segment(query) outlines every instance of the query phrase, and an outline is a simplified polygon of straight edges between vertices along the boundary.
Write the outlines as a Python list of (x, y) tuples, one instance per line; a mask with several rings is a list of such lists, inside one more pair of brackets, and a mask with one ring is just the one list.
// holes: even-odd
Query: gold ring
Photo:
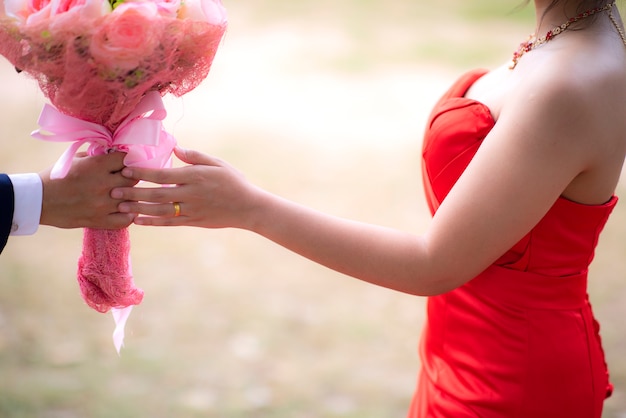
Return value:
[(175, 213), (174, 212), (174, 217), (176, 217), (180, 216), (181, 212), (180, 202), (173, 202), (174, 209)]

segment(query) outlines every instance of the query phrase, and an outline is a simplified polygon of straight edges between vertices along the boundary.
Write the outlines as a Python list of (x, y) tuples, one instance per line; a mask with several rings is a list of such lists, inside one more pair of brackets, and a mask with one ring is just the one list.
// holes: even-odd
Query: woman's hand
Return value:
[[(240, 172), (221, 160), (196, 151), (182, 149), (177, 147), (174, 151), (175, 155), (188, 166), (177, 168), (154, 169), (127, 167), (121, 173), (129, 179), (153, 183), (161, 187), (149, 187), (117, 188), (112, 191), (112, 198), (126, 200), (118, 206), (120, 212), (138, 214), (134, 222), (139, 225), (170, 226), (192, 226), (210, 228), (218, 228), (231, 227), (249, 229), (256, 198), (262, 194), (261, 190), (248, 183)], [(175, 212), (178, 204), (179, 214)]]

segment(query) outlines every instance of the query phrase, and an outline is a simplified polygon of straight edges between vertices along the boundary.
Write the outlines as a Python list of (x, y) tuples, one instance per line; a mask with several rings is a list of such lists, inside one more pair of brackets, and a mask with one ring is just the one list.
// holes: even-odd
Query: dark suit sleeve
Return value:
[(0, 253), (2, 252), (7, 242), (12, 226), (14, 211), (14, 193), (13, 186), (7, 174), (0, 174)]

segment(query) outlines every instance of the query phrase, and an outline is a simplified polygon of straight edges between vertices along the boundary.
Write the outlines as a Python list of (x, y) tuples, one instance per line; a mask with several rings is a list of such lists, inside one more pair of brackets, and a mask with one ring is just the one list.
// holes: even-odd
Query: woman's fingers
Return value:
[(191, 166), (166, 169), (156, 169), (133, 167), (125, 167), (122, 171), (122, 175), (127, 178), (139, 181), (144, 181), (162, 185), (171, 184), (182, 184), (187, 182), (191, 177), (188, 172), (194, 165), (215, 166), (220, 166), (224, 164), (220, 160), (196, 151), (183, 149), (178, 147), (174, 149), (175, 155), (183, 162)]
[(139, 181), (145, 181), (157, 184), (178, 184), (185, 176), (177, 175), (177, 171), (185, 169), (183, 168), (161, 169), (156, 169), (132, 167), (125, 167), (122, 171), (122, 175), (127, 178)]
[(122, 171), (123, 177), (136, 181), (142, 181), (158, 185), (163, 185), (163, 187), (116, 187), (111, 192), (111, 197), (123, 201), (118, 204), (118, 212), (142, 215), (135, 218), (135, 223), (143, 225), (179, 225), (189, 221), (185, 208), (189, 209), (190, 200), (197, 200), (206, 195), (206, 191), (213, 182), (212, 173), (221, 172), (227, 164), (218, 159), (196, 151), (183, 149), (178, 147), (174, 151), (175, 155), (184, 163), (189, 164), (183, 167), (166, 169), (157, 169), (130, 167), (125, 167)]
[(171, 217), (171, 218), (183, 216), (183, 204), (179, 204), (179, 215), (177, 216), (177, 211), (174, 203), (170, 202), (166, 203), (154, 203), (132, 202), (123, 202), (118, 206), (118, 210), (123, 213), (134, 213), (154, 217)]
[(111, 192), (111, 197), (115, 199), (130, 201), (139, 201), (155, 203), (168, 203), (177, 201), (181, 199), (181, 193), (178, 187), (175, 186), (171, 187), (130, 187), (114, 188)]
[(224, 165), (222, 161), (216, 158), (200, 152), (193, 150), (184, 149), (180, 147), (176, 147), (174, 150), (174, 154), (182, 161), (190, 165), (202, 165), (219, 166)]
[(147, 226), (176, 226), (185, 225), (185, 218), (181, 217), (157, 217), (143, 216), (139, 216), (134, 219), (134, 223), (138, 225)]

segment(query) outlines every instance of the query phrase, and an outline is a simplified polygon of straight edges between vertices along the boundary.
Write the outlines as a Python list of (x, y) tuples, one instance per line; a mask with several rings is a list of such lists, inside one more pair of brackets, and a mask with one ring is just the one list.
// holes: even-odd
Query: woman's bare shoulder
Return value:
[(538, 153), (549, 154), (554, 164), (559, 165), (575, 174), (564, 194), (573, 200), (595, 203), (601, 201), (612, 193), (622, 167), (626, 150), (626, 120), (624, 113), (626, 98), (626, 66), (613, 65), (618, 61), (595, 59), (589, 56), (589, 62), (576, 61), (565, 68), (562, 61), (544, 60), (532, 68), (528, 68), (512, 90), (502, 111), (500, 122), (505, 123), (509, 129), (523, 130), (524, 136), (516, 136), (519, 140), (515, 146), (530, 146)]
[(573, 57), (563, 56), (556, 54), (546, 58), (536, 60), (535, 65), (524, 68), (524, 72), (520, 74), (510, 97), (515, 106), (525, 103), (539, 108), (544, 112), (557, 116), (561, 113), (568, 119), (574, 119), (573, 123), (590, 123), (590, 118), (596, 117), (601, 119), (606, 123), (607, 116), (622, 114), (626, 96), (626, 61), (601, 53), (586, 55), (580, 53)]

